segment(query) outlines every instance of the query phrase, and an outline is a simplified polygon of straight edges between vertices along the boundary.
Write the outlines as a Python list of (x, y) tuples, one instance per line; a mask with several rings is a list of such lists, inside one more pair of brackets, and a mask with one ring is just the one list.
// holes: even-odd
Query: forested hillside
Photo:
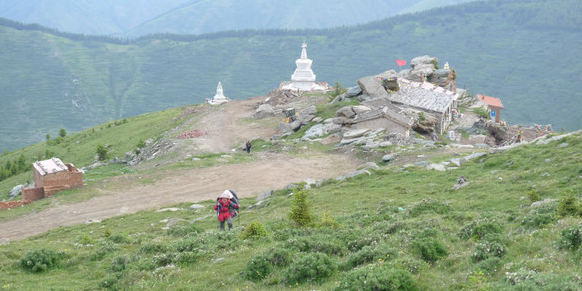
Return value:
[(73, 132), (110, 120), (183, 105), (199, 103), (214, 95), (218, 81), (222, 82), (227, 97), (237, 99), (266, 94), (292, 75), (303, 39), (308, 43), (308, 57), (313, 59), (313, 69), (319, 80), (353, 87), (358, 78), (397, 68), (394, 59), (409, 59), (426, 54), (438, 57), (442, 63), (446, 61), (458, 72), (458, 87), (467, 87), (471, 92), (500, 97), (505, 107), (501, 117), (510, 123), (533, 124), (553, 124), (555, 129), (575, 130), (582, 127), (582, 93), (582, 66), (577, 62), (582, 56), (582, 5), (576, 0), (520, 0), (477, 2), (394, 17), (360, 26), (320, 30), (252, 30), (201, 35), (154, 35), (129, 43), (114, 39), (57, 33), (51, 30), (4, 21), (0, 29), (0, 89), (0, 117), (0, 150), (10, 150), (44, 140), (47, 133), (55, 137), (61, 127)]
[(369, 0), (351, 1), (307, 0), (284, 1), (262, 0), (247, 1), (227, 0), (204, 1), (194, 0), (140, 25), (124, 34), (131, 37), (161, 32), (180, 34), (196, 34), (232, 30), (255, 29), (317, 29), (361, 24), (382, 19), (402, 13), (467, 2), (475, 0), (452, 0), (444, 1), (422, 0)]

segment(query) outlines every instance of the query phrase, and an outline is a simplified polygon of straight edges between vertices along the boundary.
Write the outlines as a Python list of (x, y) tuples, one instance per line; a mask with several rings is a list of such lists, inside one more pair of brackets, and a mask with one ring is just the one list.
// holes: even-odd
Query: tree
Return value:
[(96, 152), (98, 156), (98, 160), (102, 161), (107, 159), (107, 154), (108, 150), (107, 149), (104, 145), (100, 144), (98, 144), (96, 150)]
[(49, 136), (51, 135), (47, 133), (45, 137), (47, 142), (50, 141), (51, 136)]
[(65, 129), (63, 128), (61, 128), (59, 132), (59, 136), (63, 138), (67, 135), (67, 133)]
[(307, 198), (307, 193), (301, 189), (300, 191), (293, 195), (292, 208), (290, 212), (288, 213), (288, 217), (299, 226), (302, 227), (310, 225), (314, 221), (314, 217), (311, 214), (311, 212), (306, 200)]

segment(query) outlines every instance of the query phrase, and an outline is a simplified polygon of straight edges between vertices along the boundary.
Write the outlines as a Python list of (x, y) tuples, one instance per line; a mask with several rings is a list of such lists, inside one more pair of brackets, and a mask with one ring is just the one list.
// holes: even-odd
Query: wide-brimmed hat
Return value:
[(234, 196), (232, 194), (229, 190), (225, 190), (223, 193), (218, 196), (218, 198), (225, 198), (230, 199)]

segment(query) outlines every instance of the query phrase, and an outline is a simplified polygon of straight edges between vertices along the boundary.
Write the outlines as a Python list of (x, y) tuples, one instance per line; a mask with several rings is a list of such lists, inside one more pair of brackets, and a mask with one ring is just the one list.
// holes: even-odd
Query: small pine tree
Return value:
[(61, 128), (59, 132), (59, 136), (63, 138), (67, 135), (67, 133), (65, 129), (63, 128)]
[(307, 202), (307, 194), (304, 190), (300, 190), (295, 194), (293, 195), (292, 208), (288, 215), (289, 219), (291, 219), (294, 223), (300, 227), (304, 227), (309, 225), (313, 223), (314, 218), (311, 213), (309, 206)]
[(107, 148), (101, 144), (99, 144), (98, 146), (97, 144), (96, 152), (98, 156), (98, 160), (102, 161), (107, 159)]
[(558, 209), (558, 214), (561, 216), (575, 216), (580, 214), (580, 208), (578, 204), (577, 199), (574, 194), (572, 190), (568, 190), (560, 200), (559, 202)]

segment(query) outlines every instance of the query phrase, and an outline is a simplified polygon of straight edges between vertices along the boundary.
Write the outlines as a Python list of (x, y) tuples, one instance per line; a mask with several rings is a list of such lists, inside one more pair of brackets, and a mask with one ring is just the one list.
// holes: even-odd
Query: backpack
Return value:
[[(232, 190), (229, 190), (231, 193), (233, 197), (232, 197), (231, 201), (238, 205), (239, 205), (239, 209), (240, 207), (240, 205), (237, 194)], [(234, 217), (238, 215), (238, 211), (235, 209), (231, 209), (231, 217)]]

